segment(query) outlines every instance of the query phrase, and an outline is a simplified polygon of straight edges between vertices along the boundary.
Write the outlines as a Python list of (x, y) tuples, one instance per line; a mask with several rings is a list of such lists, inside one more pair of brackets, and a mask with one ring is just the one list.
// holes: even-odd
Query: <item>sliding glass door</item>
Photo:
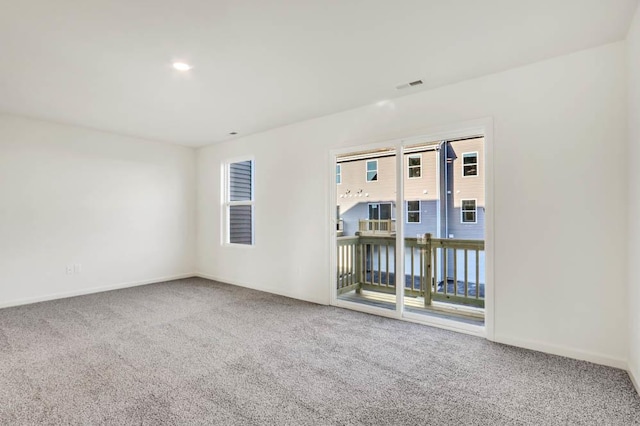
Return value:
[(484, 184), (484, 139), (481, 135), (449, 140), (415, 141), (392, 147), (341, 154), (335, 157), (337, 222), (335, 290), (337, 301), (378, 310), (394, 311), (398, 317), (450, 319), (476, 325), (484, 325), (485, 276), (484, 229), (485, 195)]

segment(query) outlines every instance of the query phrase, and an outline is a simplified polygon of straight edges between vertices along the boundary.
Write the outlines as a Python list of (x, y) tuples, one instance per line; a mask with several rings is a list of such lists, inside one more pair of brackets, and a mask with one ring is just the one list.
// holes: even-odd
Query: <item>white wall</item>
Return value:
[[(333, 178), (329, 175), (329, 149), (417, 134), (423, 128), (491, 116), (494, 120), (495, 210), (495, 340), (622, 367), (626, 366), (627, 344), (626, 156), (627, 125), (626, 44), (621, 42), (466, 82), (397, 99), (382, 106), (373, 105), (288, 126), (198, 150), (198, 268), (201, 274), (225, 281), (326, 304), (330, 299), (328, 191)], [(252, 248), (220, 247), (220, 162), (226, 158), (250, 154), (256, 157), (256, 246)]]
[(640, 393), (640, 278), (638, 268), (640, 256), (640, 224), (638, 217), (640, 210), (640, 7), (636, 13), (628, 38), (629, 114), (629, 186), (629, 288), (629, 370), (636, 383), (636, 387)]
[[(0, 115), (0, 306), (6, 306), (122, 285), (158, 280), (193, 273), (195, 258), (195, 150), (73, 127), (4, 115)], [(80, 274), (66, 275), (66, 264), (82, 264)]]

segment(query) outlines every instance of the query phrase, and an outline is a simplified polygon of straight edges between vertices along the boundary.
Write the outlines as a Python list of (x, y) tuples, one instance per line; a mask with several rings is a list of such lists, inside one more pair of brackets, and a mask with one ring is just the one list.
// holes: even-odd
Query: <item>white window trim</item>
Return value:
[[(466, 198), (468, 199), (461, 199), (460, 202), (460, 211), (461, 217), (460, 215), (461, 224), (477, 224), (478, 222), (478, 206), (477, 199), (470, 199)], [(475, 214), (475, 221), (471, 222), (467, 221), (464, 221), (464, 217), (463, 202), (466, 201), (474, 201), (475, 209), (474, 208)], [(467, 211), (472, 211), (470, 210), (465, 210)]]
[[(336, 171), (336, 183), (337, 185), (341, 185), (342, 183), (342, 169), (341, 164), (336, 164), (337, 168), (338, 168)], [(339, 181), (337, 181), (337, 179), (339, 176)]]
[[(222, 221), (222, 245), (230, 247), (252, 248), (256, 245), (255, 236), (255, 161), (254, 157), (241, 157), (227, 160), (223, 162), (223, 176)], [(241, 162), (251, 161), (251, 200), (247, 201), (230, 201), (230, 164)], [(252, 244), (247, 244), (230, 243), (230, 207), (246, 205), (251, 206), (251, 234)]]
[[(409, 224), (421, 224), (421, 220), (422, 214), (421, 210), (422, 206), (420, 200), (407, 200), (406, 203), (406, 223)], [(416, 222), (409, 222), (409, 213), (415, 213), (417, 212), (419, 216), (419, 220)], [(418, 202), (418, 210), (409, 210), (409, 202), (415, 202), (413, 201)]]
[[(377, 158), (373, 160), (367, 160), (365, 163), (365, 179), (366, 183), (377, 182), (379, 181), (379, 170), (378, 166), (379, 166)], [(370, 162), (375, 162), (376, 166), (375, 170), (377, 178), (376, 180), (369, 180), (368, 177), (368, 173), (374, 170), (368, 170), (368, 163)]]
[[(462, 176), (462, 178), (474, 178), (479, 177), (480, 173), (479, 166), (480, 161), (479, 156), (479, 152), (477, 151), (473, 151), (471, 152), (464, 152), (461, 154), (462, 164), (461, 170)], [(465, 165), (464, 162), (464, 156), (468, 154), (475, 154), (476, 158), (476, 174), (474, 175), (465, 175), (464, 170)]]
[[(423, 166), (422, 155), (420, 152), (419, 154), (415, 154), (407, 155), (407, 178), (410, 179), (421, 179), (423, 175)], [(410, 166), (409, 158), (419, 158), (420, 160), (420, 165), (418, 166)], [(411, 177), (410, 174), (410, 170), (413, 168), (419, 168), (420, 171), (419, 176), (415, 177)]]

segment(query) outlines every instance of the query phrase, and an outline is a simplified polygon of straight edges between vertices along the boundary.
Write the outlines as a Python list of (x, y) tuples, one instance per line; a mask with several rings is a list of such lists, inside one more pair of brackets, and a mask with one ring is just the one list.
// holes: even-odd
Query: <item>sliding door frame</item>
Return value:
[[(330, 301), (331, 305), (382, 316), (418, 323), (484, 337), (494, 341), (495, 284), (494, 277), (494, 213), (493, 118), (475, 120), (428, 128), (413, 132), (411, 136), (394, 138), (381, 142), (370, 143), (362, 142), (345, 143), (343, 148), (334, 149), (329, 152), (329, 176), (333, 176), (329, 183), (329, 196), (327, 212), (329, 216), (330, 278)], [(486, 200), (485, 213), (485, 326), (473, 325), (449, 319), (444, 319), (404, 311), (404, 268), (405, 249), (404, 244), (405, 224), (404, 183), (404, 150), (406, 146), (428, 141), (432, 142), (484, 135), (485, 196)], [(396, 218), (401, 218), (396, 224), (395, 273), (396, 302), (394, 310), (370, 306), (338, 299), (335, 279), (337, 270), (336, 220), (335, 213), (337, 196), (336, 175), (336, 160), (338, 156), (350, 153), (381, 148), (393, 148), (396, 152)]]

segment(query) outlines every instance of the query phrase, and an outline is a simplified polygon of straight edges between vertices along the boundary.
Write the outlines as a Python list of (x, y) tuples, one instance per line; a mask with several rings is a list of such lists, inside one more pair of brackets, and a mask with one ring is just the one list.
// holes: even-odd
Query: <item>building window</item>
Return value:
[(341, 184), (341, 166), (342, 165), (338, 164), (336, 166), (336, 184)]
[(243, 161), (226, 163), (225, 168), (225, 193), (224, 204), (225, 212), (224, 216), (225, 224), (225, 237), (224, 242), (228, 244), (250, 245), (254, 245), (254, 164), (253, 160), (245, 160)]
[(463, 164), (462, 163), (463, 169), (463, 177), (476, 176), (478, 175), (478, 152), (471, 152), (462, 154)]
[(407, 223), (421, 223), (420, 201), (407, 201)]
[(476, 200), (461, 200), (461, 223), (477, 223), (477, 204)]
[(393, 209), (391, 203), (369, 203), (368, 206), (368, 210), (369, 220), (388, 220), (393, 218)]
[(369, 182), (377, 181), (378, 179), (378, 161), (376, 160), (370, 160), (366, 162), (366, 181)]
[(408, 167), (408, 178), (411, 179), (416, 178), (420, 178), (422, 174), (422, 167), (421, 163), (422, 157), (421, 153), (416, 155), (411, 155), (407, 157), (408, 163), (407, 161)]

